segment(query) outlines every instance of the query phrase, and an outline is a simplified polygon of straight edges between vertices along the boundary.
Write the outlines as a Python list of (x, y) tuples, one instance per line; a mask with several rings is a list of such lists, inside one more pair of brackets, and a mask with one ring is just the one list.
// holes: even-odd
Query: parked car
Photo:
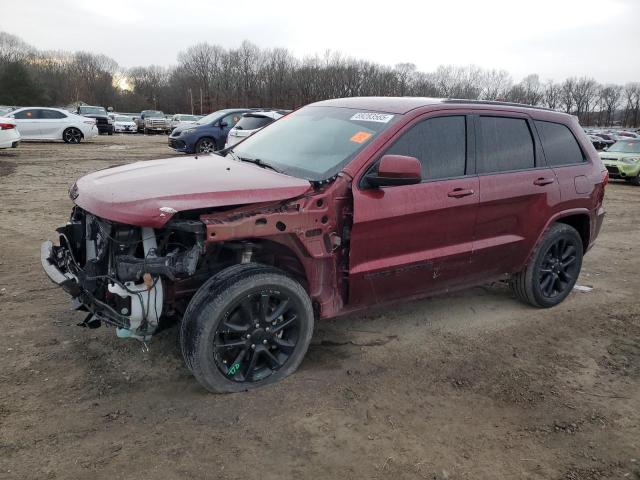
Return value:
[(134, 119), (137, 125), (137, 131), (146, 134), (152, 132), (168, 133), (171, 131), (170, 122), (166, 119), (164, 114), (162, 111), (152, 110), (143, 110), (139, 117)]
[(122, 133), (135, 133), (137, 130), (137, 126), (131, 117), (120, 115), (115, 115), (113, 124), (115, 132)]
[(14, 119), (23, 141), (34, 140), (62, 140), (67, 143), (77, 144), (83, 140), (88, 140), (98, 135), (95, 119), (74, 114), (63, 109), (38, 107), (23, 107), (10, 112), (7, 117)]
[(40, 255), (45, 272), (89, 312), (85, 324), (94, 327), (103, 322), (117, 327), (119, 336), (147, 339), (158, 329), (160, 319), (171, 314), (181, 316), (180, 341), (185, 362), (196, 379), (211, 392), (238, 392), (275, 382), (295, 371), (309, 346), (315, 321), (381, 304), (417, 298), (507, 278), (517, 298), (536, 307), (553, 307), (568, 297), (580, 273), (583, 255), (593, 244), (601, 228), (607, 172), (574, 117), (540, 108), (485, 102), (386, 97), (341, 99), (318, 102), (295, 111), (222, 153), (189, 158), (148, 161), (101, 170), (79, 179), (69, 191), (75, 204), (69, 223), (59, 228), (59, 246), (43, 242)]
[(230, 147), (276, 120), (284, 116), (288, 112), (280, 111), (254, 111), (252, 112), (244, 113), (236, 125), (230, 130), (225, 144), (225, 148)]
[(21, 140), (21, 135), (16, 127), (16, 123), (15, 119), (2, 117), (0, 115), (0, 149), (15, 148), (18, 146)]
[(195, 115), (177, 114), (172, 116), (170, 124), (172, 130), (178, 127), (186, 126), (195, 124), (198, 119)]
[(611, 144), (604, 139), (596, 135), (592, 134), (588, 134), (587, 136), (593, 145), (596, 150), (602, 150), (606, 147), (610, 145)]
[(619, 179), (623, 179), (637, 186), (640, 186), (640, 139), (630, 139), (617, 141), (614, 145), (608, 148), (606, 152), (602, 152), (599, 154), (611, 178)]
[(597, 132), (592, 135), (599, 137), (603, 140), (605, 146), (604, 148), (608, 147), (612, 145), (617, 141), (614, 135), (605, 133), (604, 133)]
[(109, 116), (105, 108), (98, 106), (81, 105), (77, 107), (75, 113), (82, 116), (95, 119), (97, 128), (100, 134), (105, 134), (112, 135), (114, 131), (113, 120)]
[(222, 149), (224, 146), (229, 132), (241, 118), (242, 114), (251, 111), (250, 109), (228, 109), (217, 111), (198, 120), (195, 124), (177, 128), (173, 130), (168, 140), (169, 146), (179, 152), (192, 154), (195, 153), (207, 153)]

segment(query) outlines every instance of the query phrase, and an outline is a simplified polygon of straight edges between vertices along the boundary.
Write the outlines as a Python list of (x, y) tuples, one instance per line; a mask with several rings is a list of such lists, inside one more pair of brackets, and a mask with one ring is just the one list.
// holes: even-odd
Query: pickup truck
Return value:
[(171, 133), (171, 128), (170, 122), (165, 118), (165, 114), (161, 111), (153, 110), (145, 110), (141, 112), (140, 116), (135, 119), (138, 132), (146, 134), (150, 132), (154, 132)]
[(105, 108), (98, 106), (81, 105), (77, 107), (76, 112), (77, 114), (85, 117), (96, 119), (96, 124), (99, 134), (104, 134), (113, 135), (114, 129), (113, 124), (113, 120), (109, 117)]

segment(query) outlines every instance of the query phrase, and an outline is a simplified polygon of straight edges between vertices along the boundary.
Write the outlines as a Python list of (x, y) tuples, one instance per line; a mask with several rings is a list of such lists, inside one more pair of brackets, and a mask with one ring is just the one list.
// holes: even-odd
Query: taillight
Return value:
[(5, 130), (14, 129), (15, 127), (15, 125), (10, 123), (0, 123), (0, 130)]

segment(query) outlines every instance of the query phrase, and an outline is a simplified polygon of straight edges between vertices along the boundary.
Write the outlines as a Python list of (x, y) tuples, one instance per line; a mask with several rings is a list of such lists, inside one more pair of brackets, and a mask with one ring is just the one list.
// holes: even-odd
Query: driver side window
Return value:
[(450, 116), (436, 117), (425, 120), (413, 126), (400, 137), (384, 154), (387, 155), (391, 154), (415, 157), (420, 161), (422, 179), (426, 181), (465, 176), (466, 170), (466, 116)]
[(231, 128), (235, 126), (238, 122), (240, 119), (242, 115), (241, 113), (233, 113), (222, 118), (221, 123), (225, 123), (227, 124), (227, 128)]

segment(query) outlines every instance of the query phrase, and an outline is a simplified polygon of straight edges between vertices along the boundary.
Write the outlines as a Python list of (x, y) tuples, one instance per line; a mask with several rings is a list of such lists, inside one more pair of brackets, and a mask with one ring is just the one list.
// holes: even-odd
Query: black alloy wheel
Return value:
[(72, 127), (66, 129), (63, 133), (63, 139), (65, 143), (76, 144), (80, 143), (82, 139), (82, 134), (80, 130), (76, 128)]
[(286, 363), (296, 347), (300, 332), (299, 313), (290, 298), (281, 292), (267, 292), (255, 292), (241, 300), (238, 304), (232, 307), (224, 320), (220, 323), (214, 338), (214, 363), (227, 378), (237, 382), (253, 382), (261, 380), (275, 373)]
[(305, 356), (313, 333), (314, 313), (311, 301), (307, 292), (300, 282), (284, 272), (273, 267), (257, 263), (236, 264), (217, 273), (203, 284), (192, 298), (184, 314), (180, 329), (180, 342), (185, 363), (198, 382), (211, 392), (228, 393), (248, 390), (276, 382), (295, 372)]
[(573, 240), (569, 238), (560, 238), (548, 248), (539, 269), (539, 277), (538, 279), (541, 293), (547, 298), (552, 299), (565, 293), (568, 288), (572, 288), (579, 272), (579, 266), (577, 260), (577, 253), (578, 249)]
[(552, 307), (560, 303), (571, 293), (580, 273), (584, 249), (583, 239), (575, 228), (570, 225), (562, 223), (555, 223), (549, 227), (533, 251), (527, 264), (523, 270), (512, 275), (510, 282), (511, 289), (519, 300), (536, 307), (547, 308)]

